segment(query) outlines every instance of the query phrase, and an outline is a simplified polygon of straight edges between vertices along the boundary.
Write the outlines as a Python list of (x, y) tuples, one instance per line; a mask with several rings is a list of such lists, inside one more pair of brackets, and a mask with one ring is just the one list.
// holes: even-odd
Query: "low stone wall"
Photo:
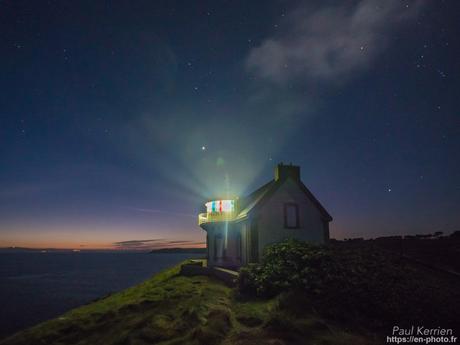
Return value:
[(184, 276), (192, 276), (199, 275), (212, 276), (222, 281), (227, 285), (232, 287), (236, 285), (239, 273), (236, 271), (231, 270), (218, 267), (211, 267), (203, 266), (203, 261), (195, 261), (188, 263), (181, 266), (180, 274)]
[(217, 267), (215, 267), (211, 269), (212, 271), (212, 275), (218, 279), (222, 280), (226, 285), (231, 286), (236, 286), (239, 273), (236, 271), (226, 269)]

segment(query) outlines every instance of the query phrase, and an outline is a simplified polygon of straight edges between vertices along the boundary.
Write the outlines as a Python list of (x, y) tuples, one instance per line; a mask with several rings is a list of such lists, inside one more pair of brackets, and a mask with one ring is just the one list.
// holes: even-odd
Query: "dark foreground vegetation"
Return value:
[(169, 344), (238, 344), (242, 345), (265, 344), (290, 344), (359, 345), (381, 343), (370, 335), (350, 332), (338, 324), (326, 320), (313, 310), (298, 317), (293, 314), (280, 322), (280, 315), (287, 315), (281, 309), (279, 297), (263, 299), (240, 296), (236, 290), (226, 286), (221, 282), (206, 276), (183, 277), (179, 275), (179, 265), (156, 275), (142, 284), (73, 310), (57, 318), (28, 329), (0, 342), (3, 345), (30, 345), (113, 344)]
[(459, 319), (459, 280), (457, 276), (444, 274), (420, 265), (415, 265), (396, 252), (366, 244), (361, 241), (334, 242), (326, 247), (313, 246), (302, 242), (289, 240), (267, 248), (262, 263), (248, 266), (242, 269), (237, 288), (229, 288), (219, 281), (207, 276), (179, 276), (179, 266), (166, 270), (141, 284), (71, 311), (58, 318), (43, 323), (1, 341), (3, 345), (54, 344), (163, 344), (242, 344), (300, 344), (345, 345), (384, 344), (393, 326), (418, 325), (448, 328), (455, 327)]
[[(369, 329), (385, 334), (389, 333), (393, 325), (408, 326), (414, 325), (455, 327), (460, 319), (460, 279), (454, 275), (450, 275), (415, 264), (394, 251), (387, 251), (375, 246), (365, 245), (356, 246), (336, 242), (326, 247), (314, 246), (304, 242), (290, 240), (267, 247), (262, 264), (254, 264), (242, 269), (240, 274), (239, 289), (244, 294), (268, 298), (282, 294), (280, 307), (290, 314), (302, 315), (313, 308), (318, 311), (325, 317), (333, 319), (354, 329)], [(280, 319), (287, 318), (281, 314)]]
[(353, 238), (342, 241), (331, 240), (332, 244), (346, 246), (350, 248), (358, 248), (362, 247), (382, 249), (394, 252), (408, 259), (422, 263), (429, 267), (437, 268), (446, 270), (456, 272), (460, 275), (460, 262), (459, 258), (460, 248), (460, 231), (456, 231), (446, 236), (440, 231), (429, 234), (424, 234), (400, 236), (388, 236), (365, 240), (361, 238)]

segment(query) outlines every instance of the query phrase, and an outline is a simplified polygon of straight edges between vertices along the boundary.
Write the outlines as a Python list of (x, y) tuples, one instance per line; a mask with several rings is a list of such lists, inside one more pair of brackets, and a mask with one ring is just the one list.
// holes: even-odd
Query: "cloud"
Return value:
[(416, 16), (422, 6), (422, 1), (380, 0), (361, 0), (356, 2), (351, 6), (342, 2), (335, 6), (325, 6), (314, 9), (304, 6), (296, 8), (289, 12), (280, 23), (279, 32), (263, 41), (260, 46), (253, 48), (248, 55), (246, 62), (247, 69), (262, 78), (277, 84), (282, 84), (293, 81), (328, 81), (340, 79), (342, 81), (355, 73), (365, 70), (388, 45), (391, 33), (406, 22)]
[(150, 245), (154, 242), (163, 241), (163, 239), (148, 239), (146, 240), (131, 240), (115, 242), (112, 244), (116, 247), (125, 248), (132, 248), (134, 249), (148, 245)]

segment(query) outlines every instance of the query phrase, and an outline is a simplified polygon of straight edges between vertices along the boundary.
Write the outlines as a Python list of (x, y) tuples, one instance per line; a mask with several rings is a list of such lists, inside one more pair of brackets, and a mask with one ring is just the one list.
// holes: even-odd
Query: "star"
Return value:
[(437, 70), (438, 74), (443, 78), (446, 78), (447, 76), (444, 72), (438, 69)]
[(390, 192), (393, 190), (390, 188), (389, 187), (387, 191)]
[(202, 146), (201, 149), (203, 151), (207, 150), (206, 149), (206, 146)]

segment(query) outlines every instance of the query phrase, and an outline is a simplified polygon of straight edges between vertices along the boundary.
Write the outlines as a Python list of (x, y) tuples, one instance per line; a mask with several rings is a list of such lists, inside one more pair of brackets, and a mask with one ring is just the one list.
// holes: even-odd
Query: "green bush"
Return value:
[[(293, 240), (290, 240), (267, 247), (264, 253), (263, 260), (263, 264), (251, 264), (241, 269), (239, 282), (240, 290), (244, 292), (254, 293), (260, 296), (270, 297), (279, 293), (287, 289), (294, 289), (305, 288), (314, 293), (323, 283), (317, 279), (309, 279), (313, 276), (318, 276), (318, 271), (326, 268), (330, 270), (336, 267), (331, 261), (326, 248), (311, 245), (307, 243)], [(320, 275), (320, 280), (327, 279), (326, 275)]]
[(399, 256), (370, 247), (352, 248), (345, 246), (318, 246), (295, 240), (287, 240), (267, 247), (260, 264), (253, 264), (243, 267), (240, 272), (239, 289), (242, 294), (250, 294), (262, 297), (272, 297), (283, 292), (290, 296), (290, 309), (299, 308), (299, 304), (305, 304), (305, 300), (326, 315), (337, 318), (351, 319), (360, 324), (364, 323), (377, 328), (408, 324), (439, 325), (445, 327), (458, 317), (458, 290), (448, 284), (444, 284), (435, 277), (431, 277), (402, 261)]

